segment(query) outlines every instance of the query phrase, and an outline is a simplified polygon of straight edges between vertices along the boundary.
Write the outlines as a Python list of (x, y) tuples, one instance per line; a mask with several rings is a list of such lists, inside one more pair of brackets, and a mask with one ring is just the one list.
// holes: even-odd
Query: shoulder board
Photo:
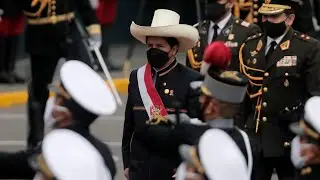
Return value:
[(297, 31), (294, 32), (294, 37), (297, 37), (295, 38), (300, 39), (306, 41), (313, 42), (311, 41), (316, 41), (316, 40), (308, 35), (301, 33)]
[(247, 38), (246, 41), (252, 40), (260, 37), (264, 34), (261, 33), (257, 33), (259, 34), (256, 34)]
[[(199, 22), (195, 24), (194, 23), (193, 27), (198, 27), (199, 23)], [(207, 21), (203, 21), (204, 25), (206, 22)]]
[(235, 24), (238, 24), (244, 27), (248, 27), (252, 24), (248, 22), (240, 19), (235, 19)]

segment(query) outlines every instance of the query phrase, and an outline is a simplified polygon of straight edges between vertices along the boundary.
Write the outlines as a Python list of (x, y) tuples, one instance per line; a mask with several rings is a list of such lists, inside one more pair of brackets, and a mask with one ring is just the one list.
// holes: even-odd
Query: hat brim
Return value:
[(157, 27), (142, 26), (138, 25), (133, 22), (132, 22), (130, 27), (130, 31), (132, 35), (133, 36), (138, 40), (143, 43), (146, 44), (146, 37), (148, 36), (165, 37), (172, 37), (177, 39), (179, 43), (179, 52), (184, 52), (196, 46), (197, 43), (199, 39), (199, 34), (197, 29), (189, 25), (181, 24), (167, 26)]
[(290, 130), (295, 134), (300, 136), (305, 135), (304, 129), (301, 127), (300, 128), (300, 123), (298, 122), (293, 122), (295, 123), (291, 123), (289, 126)]
[(114, 113), (117, 109), (117, 105), (114, 97), (111, 91), (107, 85), (101, 77), (92, 69), (87, 65), (79, 61), (75, 60), (70, 60), (63, 64), (61, 68), (60, 73), (61, 80), (66, 90), (75, 101), (85, 109), (97, 115), (110, 115)]
[[(91, 179), (110, 180), (111, 176), (109, 169), (105, 168), (103, 159), (101, 155), (95, 147), (86, 139), (79, 134), (73, 131), (65, 129), (56, 129), (47, 134), (43, 141), (42, 150), (43, 156), (49, 168), (55, 176), (59, 179), (87, 179), (86, 175), (96, 175), (96, 177), (90, 177)], [(74, 171), (78, 169), (74, 166), (78, 163), (82, 163), (83, 167), (87, 166), (86, 172), (78, 171)]]
[(259, 8), (258, 12), (263, 15), (275, 15), (283, 13), (285, 10), (290, 9), (292, 8), (290, 6), (275, 4), (265, 4), (265, 3)]

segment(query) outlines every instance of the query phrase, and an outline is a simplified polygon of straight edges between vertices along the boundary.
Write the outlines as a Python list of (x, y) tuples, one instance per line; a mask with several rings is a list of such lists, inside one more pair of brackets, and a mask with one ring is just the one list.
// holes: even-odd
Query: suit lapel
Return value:
[(283, 51), (285, 51), (289, 48), (290, 44), (290, 40), (292, 39), (293, 31), (294, 30), (290, 29), (289, 30), (286, 35), (285, 35), (281, 41), (277, 46), (275, 50), (272, 54), (270, 60), (268, 62), (267, 66), (264, 67), (266, 67), (265, 70), (267, 70), (275, 64), (280, 60), (282, 59), (283, 55)]
[(265, 34), (258, 42), (256, 47), (256, 51), (258, 52), (257, 58), (256, 62), (257, 60), (257, 67), (260, 69), (266, 69), (264, 68), (268, 65), (267, 64), (265, 57), (265, 49), (267, 45), (267, 37)]

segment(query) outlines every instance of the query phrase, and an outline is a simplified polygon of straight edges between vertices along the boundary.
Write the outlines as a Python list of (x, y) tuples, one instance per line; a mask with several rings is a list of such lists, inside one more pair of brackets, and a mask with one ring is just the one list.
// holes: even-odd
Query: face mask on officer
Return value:
[[(228, 0), (224, 2), (217, 0), (219, 1), (212, 1), (208, 0), (205, 5), (205, 11), (207, 18), (208, 19), (214, 22), (221, 20), (226, 13), (229, 12), (232, 7), (232, 5)], [(231, 5), (231, 7), (227, 7), (230, 5)]]
[(173, 60), (174, 58), (175, 60), (175, 56), (178, 51), (178, 41), (174, 38), (154, 37), (147, 37), (146, 43), (147, 43), (149, 49), (147, 51), (147, 58), (148, 62), (152, 67), (156, 69), (160, 69), (164, 67), (168, 62)]
[(284, 34), (288, 28), (289, 27), (291, 26), (294, 20), (294, 14), (292, 14), (288, 16), (284, 13), (283, 13), (279, 15), (267, 16), (263, 16), (262, 19), (262, 25), (265, 32), (267, 36), (274, 39)]

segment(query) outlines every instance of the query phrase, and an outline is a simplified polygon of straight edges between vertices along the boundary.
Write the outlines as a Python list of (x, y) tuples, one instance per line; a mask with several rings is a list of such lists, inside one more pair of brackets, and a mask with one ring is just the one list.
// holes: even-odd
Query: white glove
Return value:
[(99, 49), (101, 47), (102, 43), (102, 39), (101, 34), (93, 34), (93, 36), (92, 34), (88, 40), (89, 41), (89, 45), (92, 51), (94, 48), (98, 48)]
[(94, 10), (98, 8), (99, 2), (99, 0), (89, 0), (90, 4), (92, 8), (93, 10), (94, 8)]
[[(190, 123), (191, 118), (186, 114), (184, 113), (180, 113), (179, 115), (180, 119), (180, 123)], [(167, 117), (168, 121), (172, 123), (173, 124), (177, 124), (177, 122), (176, 115), (174, 114), (169, 114)]]

